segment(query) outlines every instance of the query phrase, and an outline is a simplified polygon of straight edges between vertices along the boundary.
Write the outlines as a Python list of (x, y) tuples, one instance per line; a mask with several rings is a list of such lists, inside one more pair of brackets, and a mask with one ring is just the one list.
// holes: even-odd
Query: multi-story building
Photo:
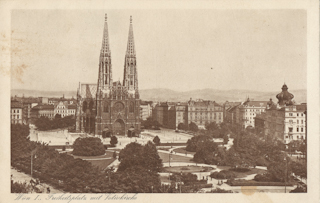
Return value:
[(152, 116), (152, 105), (151, 107), (152, 102), (141, 101), (140, 106), (140, 116), (141, 120), (147, 120), (148, 117)]
[(68, 101), (61, 101), (55, 105), (54, 106), (54, 112), (55, 116), (57, 114), (61, 115), (61, 118), (68, 116), (75, 116), (76, 112), (76, 105), (70, 105), (69, 106)]
[(186, 103), (177, 103), (177, 105), (173, 108), (171, 109), (174, 111), (172, 116), (174, 120), (173, 119), (174, 124), (173, 128), (178, 128), (178, 125), (181, 123), (185, 125), (186, 127), (188, 124), (188, 104)]
[(31, 109), (31, 120), (32, 124), (37, 118), (44, 117), (46, 117), (50, 119), (53, 119), (55, 115), (54, 110), (54, 106), (52, 105), (44, 104), (46, 105), (40, 104)]
[(223, 112), (223, 107), (214, 101), (197, 100), (195, 101), (191, 99), (188, 101), (187, 112), (188, 114), (187, 121), (189, 125), (192, 122), (196, 124), (200, 128), (205, 128), (205, 124), (208, 123), (215, 122), (218, 124), (223, 122), (223, 117), (224, 119)]
[(248, 126), (255, 127), (254, 120), (255, 116), (265, 111), (268, 101), (250, 101), (249, 97), (246, 101), (237, 107), (236, 113), (238, 113), (237, 117), (236, 119), (239, 125), (243, 127), (241, 128), (247, 128)]
[(20, 102), (16, 100), (12, 100), (14, 101), (11, 101), (11, 123), (14, 124), (23, 124), (23, 104)]
[(162, 126), (170, 128), (177, 129), (179, 124), (183, 124), (187, 126), (192, 122), (196, 124), (200, 128), (205, 128), (205, 124), (208, 123), (215, 122), (219, 124), (223, 122), (223, 107), (215, 102), (213, 101), (207, 101), (199, 99), (200, 100), (194, 100), (190, 99), (190, 101), (182, 103), (178, 102), (179, 103), (166, 102), (157, 104), (153, 110), (152, 118), (158, 121)]
[(227, 109), (226, 108), (225, 115), (225, 122), (229, 123), (233, 125), (237, 123), (236, 120), (236, 112), (238, 108), (238, 106), (241, 104), (237, 104), (239, 105), (232, 106)]
[(271, 99), (268, 103), (265, 112), (255, 118), (256, 130), (259, 134), (268, 138), (276, 138), (282, 140), (286, 144), (290, 143), (293, 140), (304, 140), (306, 136), (305, 114), (306, 110), (306, 104), (295, 104), (292, 100), (294, 96), (286, 90), (289, 88), (284, 84), (282, 88), (282, 92), (277, 95), (278, 102), (277, 104), (273, 103)]

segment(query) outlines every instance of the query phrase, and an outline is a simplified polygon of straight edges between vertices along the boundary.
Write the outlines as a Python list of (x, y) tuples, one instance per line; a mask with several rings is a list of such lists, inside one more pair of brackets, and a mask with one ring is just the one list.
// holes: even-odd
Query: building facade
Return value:
[(23, 124), (23, 108), (24, 110), (22, 103), (18, 102), (20, 101), (14, 100), (12, 101), (11, 102), (11, 116), (10, 114), (11, 119), (11, 123), (14, 124)]
[(61, 115), (61, 118), (68, 116), (75, 116), (76, 110), (76, 105), (70, 105), (69, 106), (68, 101), (62, 101), (58, 102), (55, 106), (54, 104), (54, 114), (57, 115), (57, 114)]
[(31, 109), (31, 122), (34, 123), (36, 119), (40, 118), (41, 117), (46, 117), (50, 119), (54, 119), (55, 115), (54, 111), (54, 107), (53, 105), (43, 104), (39, 104)]
[(247, 128), (248, 126), (253, 127), (255, 127), (255, 122), (254, 118), (258, 115), (265, 111), (268, 101), (250, 101), (249, 97), (247, 100), (247, 101), (238, 106), (238, 111), (235, 112), (239, 114), (237, 118), (238, 125), (239, 124), (243, 128)]
[(140, 103), (140, 119), (143, 120), (147, 120), (147, 118), (152, 116), (152, 102), (148, 102), (144, 101)]
[(130, 16), (129, 37), (128, 35), (127, 50), (125, 55), (124, 68), (124, 73), (123, 84), (119, 81), (113, 82), (112, 72), (111, 53), (109, 45), (109, 38), (108, 31), (107, 16), (105, 16), (104, 30), (103, 34), (102, 47), (100, 52), (99, 69), (98, 80), (97, 84), (80, 84), (79, 87), (77, 97), (78, 103), (76, 117), (76, 131), (83, 132), (93, 133), (104, 137), (114, 135), (128, 135), (132, 136), (140, 133), (140, 99), (138, 85), (138, 77), (136, 55), (133, 31), (132, 19)]
[(195, 100), (195, 101), (191, 99), (188, 101), (187, 112), (188, 114), (187, 121), (189, 125), (191, 122), (195, 123), (198, 127), (203, 129), (205, 128), (205, 124), (208, 123), (214, 122), (218, 124), (223, 122), (223, 117), (224, 119), (223, 112), (223, 107), (215, 102), (216, 101)]
[(153, 114), (152, 116), (153, 120), (157, 120), (159, 123), (165, 127), (173, 129), (178, 129), (179, 124), (184, 124), (184, 126), (188, 126), (192, 122), (196, 124), (200, 128), (205, 128), (205, 124), (215, 122), (218, 124), (223, 122), (224, 117), (223, 116), (223, 107), (215, 102), (213, 101), (207, 101), (199, 99), (195, 101), (191, 99), (187, 102), (180, 103), (180, 102), (175, 103), (169, 102), (160, 103), (155, 106), (153, 110)]
[(296, 104), (291, 100), (294, 98), (293, 94), (287, 92), (288, 88), (285, 83), (282, 88), (282, 93), (277, 94), (278, 104), (273, 103), (271, 99), (268, 103), (265, 112), (255, 118), (255, 122), (256, 128), (257, 133), (268, 138), (275, 138), (281, 140), (286, 144), (287, 144), (294, 140), (302, 140), (306, 139), (306, 115), (305, 115), (307, 108), (307, 104)]

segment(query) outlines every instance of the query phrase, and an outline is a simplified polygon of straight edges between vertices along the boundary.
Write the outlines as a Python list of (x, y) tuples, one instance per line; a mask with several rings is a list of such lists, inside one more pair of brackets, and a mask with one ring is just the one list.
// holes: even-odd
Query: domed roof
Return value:
[(286, 84), (285, 83), (282, 87), (282, 92), (276, 95), (276, 97), (278, 100), (279, 105), (287, 105), (285, 106), (291, 105), (293, 104), (292, 100), (294, 97), (294, 95), (288, 92), (288, 88)]

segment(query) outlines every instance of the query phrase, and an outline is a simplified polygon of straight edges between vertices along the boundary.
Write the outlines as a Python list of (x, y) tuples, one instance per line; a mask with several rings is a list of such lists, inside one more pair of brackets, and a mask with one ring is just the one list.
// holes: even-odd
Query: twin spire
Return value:
[[(103, 36), (102, 43), (101, 51), (101, 55), (108, 56), (110, 56), (111, 55), (109, 41), (108, 29), (107, 18), (107, 14), (105, 14), (105, 19)], [(135, 52), (134, 40), (133, 29), (132, 20), (132, 16), (130, 16), (130, 22), (128, 38), (127, 47), (126, 56), (135, 56), (136, 53)]]

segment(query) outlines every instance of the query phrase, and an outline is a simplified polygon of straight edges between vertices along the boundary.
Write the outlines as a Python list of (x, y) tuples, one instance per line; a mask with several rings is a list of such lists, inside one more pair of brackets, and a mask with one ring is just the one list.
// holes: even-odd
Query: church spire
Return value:
[(98, 90), (101, 90), (111, 86), (113, 81), (112, 80), (112, 73), (111, 54), (109, 42), (108, 28), (107, 19), (107, 14), (105, 14), (105, 18), (103, 35), (102, 44), (100, 55), (99, 68), (98, 86)]
[(130, 16), (130, 23), (129, 32), (127, 45), (127, 49), (126, 56), (135, 56), (135, 51), (134, 40), (133, 29), (132, 20), (132, 16)]
[(108, 56), (112, 55), (111, 54), (109, 46), (109, 40), (108, 29), (107, 18), (107, 14), (105, 14), (105, 18), (104, 29), (102, 43), (101, 51), (101, 55)]
[(133, 97), (137, 99), (139, 98), (138, 85), (138, 75), (136, 65), (136, 55), (134, 43), (133, 27), (132, 22), (132, 16), (130, 16), (130, 22), (128, 39), (127, 46), (127, 50), (125, 56), (124, 71), (123, 86), (127, 87), (130, 93)]

